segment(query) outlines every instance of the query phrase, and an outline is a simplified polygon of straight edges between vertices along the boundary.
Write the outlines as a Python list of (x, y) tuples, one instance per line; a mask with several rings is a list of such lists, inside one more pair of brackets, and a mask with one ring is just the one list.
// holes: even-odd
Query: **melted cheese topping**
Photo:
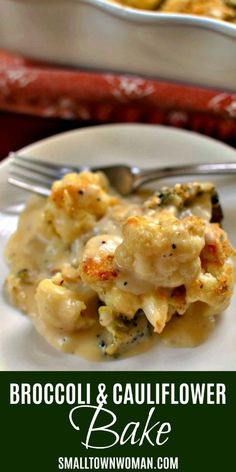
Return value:
[(134, 355), (147, 349), (160, 338), (174, 346), (194, 346), (205, 340), (214, 327), (214, 317), (229, 305), (233, 287), (233, 269), (232, 258), (235, 254), (225, 233), (217, 223), (211, 223), (216, 206), (220, 215), (218, 200), (212, 184), (186, 184), (164, 189), (152, 196), (143, 195), (122, 199), (112, 192), (103, 174), (82, 173), (69, 175), (54, 184), (50, 197), (46, 200), (36, 197), (32, 198), (20, 218), (17, 230), (8, 243), (5, 253), (11, 269), (5, 284), (10, 301), (30, 316), (37, 330), (53, 346), (63, 351), (78, 354), (93, 360), (102, 360), (109, 356)]
[(229, 21), (236, 22), (236, 4), (235, 0), (115, 0), (123, 5), (134, 8), (146, 10), (156, 10), (167, 13), (185, 13), (190, 14), (211, 17), (219, 20)]

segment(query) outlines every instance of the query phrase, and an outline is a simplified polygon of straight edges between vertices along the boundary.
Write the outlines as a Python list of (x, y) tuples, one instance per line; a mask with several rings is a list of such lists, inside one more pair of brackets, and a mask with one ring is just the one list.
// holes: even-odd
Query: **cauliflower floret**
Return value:
[(91, 229), (97, 220), (101, 219), (105, 214), (108, 208), (118, 202), (118, 198), (108, 194), (108, 183), (103, 173), (97, 173), (83, 172), (79, 174), (74, 173), (65, 175), (63, 179), (55, 182), (52, 187), (52, 191), (47, 202), (45, 210), (45, 217), (47, 221), (51, 223), (56, 232), (65, 242), (70, 243), (72, 242), (83, 233)]
[(85, 246), (83, 254), (82, 261), (80, 268), (80, 274), (83, 281), (97, 291), (109, 285), (118, 275), (118, 271), (114, 264), (114, 254), (117, 247), (122, 241), (121, 237), (113, 235), (105, 235), (107, 234), (93, 237), (89, 240)]
[[(108, 324), (115, 318), (122, 316), (128, 320), (132, 320), (140, 309), (143, 311), (156, 332), (160, 333), (163, 329), (166, 323), (176, 310), (182, 313), (186, 308), (186, 303), (176, 295), (172, 297), (168, 290), (161, 288), (155, 289), (150, 285), (143, 283), (145, 290), (141, 290), (138, 283), (137, 291), (132, 292), (133, 287), (131, 280), (124, 282), (125, 276), (117, 267), (114, 260), (114, 256), (122, 241), (120, 237), (108, 235), (102, 235), (91, 238), (86, 245), (80, 270), (80, 274), (83, 282), (88, 284), (98, 293), (99, 297), (107, 306), (105, 313), (109, 311)], [(102, 318), (102, 324), (107, 323), (107, 320)], [(104, 312), (104, 310), (100, 310), (99, 313)], [(171, 303), (168, 302), (171, 298)]]
[(117, 287), (113, 286), (113, 287), (99, 291), (99, 297), (109, 306), (116, 312), (123, 315), (128, 319), (132, 319), (135, 315), (138, 310), (142, 308), (142, 299), (141, 297), (117, 288)]
[(147, 216), (141, 217), (129, 217), (123, 227), (123, 243), (116, 248), (115, 257), (115, 261), (120, 271), (133, 272), (134, 276), (139, 279), (152, 283), (154, 287), (176, 287), (186, 283), (188, 281), (197, 277), (201, 267), (200, 260), (200, 253), (204, 246), (205, 222), (201, 219), (195, 216), (190, 216), (179, 220), (172, 215), (161, 211), (155, 219)]
[(98, 294), (100, 299), (103, 301), (116, 312), (122, 314), (128, 318), (132, 318), (140, 307), (141, 303), (139, 297), (131, 293), (121, 290), (115, 286), (115, 282), (119, 274), (118, 268), (114, 265), (114, 256), (116, 248), (120, 245), (122, 241), (121, 237), (112, 235), (100, 235), (92, 238), (88, 241), (85, 247), (82, 262), (80, 268), (80, 274), (84, 283), (92, 287)]
[(94, 323), (94, 319), (86, 312), (86, 304), (82, 301), (79, 293), (68, 288), (61, 286), (57, 276), (53, 279), (45, 279), (40, 282), (37, 288), (36, 294), (35, 296), (37, 304), (39, 316), (44, 323), (49, 326), (66, 332), (71, 332), (89, 327)]
[(189, 304), (196, 301), (201, 301), (213, 307), (214, 314), (221, 312), (229, 305), (233, 290), (234, 274), (233, 258), (235, 255), (235, 251), (230, 244), (224, 231), (218, 224), (209, 224), (205, 236), (206, 243), (200, 255), (202, 270), (198, 277), (190, 283), (186, 284), (186, 299)]
[(203, 302), (212, 307), (212, 314), (216, 315), (226, 309), (230, 302), (233, 290), (233, 269), (232, 264), (228, 264), (226, 263), (221, 269), (218, 274), (218, 276), (214, 276), (210, 273), (201, 273), (198, 278), (188, 285), (186, 287), (186, 299), (189, 304), (194, 302), (199, 301)]

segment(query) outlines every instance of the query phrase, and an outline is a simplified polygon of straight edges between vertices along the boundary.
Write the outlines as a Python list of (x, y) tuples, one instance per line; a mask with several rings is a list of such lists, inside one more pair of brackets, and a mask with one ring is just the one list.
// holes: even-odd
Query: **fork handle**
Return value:
[(136, 171), (134, 181), (134, 188), (136, 189), (140, 186), (148, 182), (165, 178), (178, 176), (203, 175), (209, 174), (213, 175), (217, 175), (232, 174), (236, 173), (236, 162), (228, 162), (224, 163), (214, 163), (190, 165), (171, 166), (157, 169), (154, 168), (145, 170)]

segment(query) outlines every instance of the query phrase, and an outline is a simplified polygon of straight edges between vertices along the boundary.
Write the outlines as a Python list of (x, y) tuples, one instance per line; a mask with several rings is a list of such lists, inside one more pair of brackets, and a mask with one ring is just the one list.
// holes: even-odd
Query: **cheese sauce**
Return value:
[(169, 322), (160, 336), (163, 341), (170, 346), (184, 348), (191, 347), (195, 347), (203, 343), (208, 337), (215, 327), (215, 317), (210, 314), (208, 307), (200, 302), (196, 302), (190, 306), (190, 307), (184, 315), (174, 316)]

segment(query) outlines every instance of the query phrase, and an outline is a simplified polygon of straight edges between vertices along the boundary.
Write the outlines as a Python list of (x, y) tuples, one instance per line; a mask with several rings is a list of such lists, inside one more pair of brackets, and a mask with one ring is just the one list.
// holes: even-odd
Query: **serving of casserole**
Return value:
[(61, 180), (54, 183), (48, 199), (33, 196), (20, 218), (18, 227), (7, 245), (6, 256), (10, 266), (10, 273), (6, 280), (6, 289), (11, 302), (30, 316), (37, 330), (54, 346), (63, 351), (83, 355), (92, 359), (101, 359), (105, 356), (118, 356), (124, 353), (133, 354), (146, 349), (160, 337), (172, 345), (193, 347), (204, 341), (214, 326), (215, 315), (220, 313), (229, 305), (233, 289), (233, 257), (235, 253), (225, 232), (221, 227), (222, 212), (214, 185), (210, 183), (188, 183), (165, 187), (153, 194), (142, 193), (125, 199), (114, 193), (103, 173), (83, 172), (79, 174), (68, 174)]

